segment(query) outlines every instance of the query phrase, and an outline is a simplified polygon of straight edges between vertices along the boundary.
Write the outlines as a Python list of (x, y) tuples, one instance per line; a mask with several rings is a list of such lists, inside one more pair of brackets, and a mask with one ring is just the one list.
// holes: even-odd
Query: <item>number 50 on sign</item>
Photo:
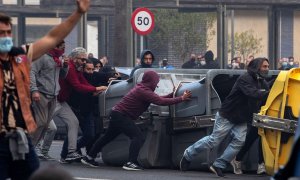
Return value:
[(131, 24), (134, 31), (140, 35), (145, 35), (150, 34), (154, 27), (154, 16), (152, 12), (149, 9), (145, 8), (137, 8), (133, 13), (131, 19)]

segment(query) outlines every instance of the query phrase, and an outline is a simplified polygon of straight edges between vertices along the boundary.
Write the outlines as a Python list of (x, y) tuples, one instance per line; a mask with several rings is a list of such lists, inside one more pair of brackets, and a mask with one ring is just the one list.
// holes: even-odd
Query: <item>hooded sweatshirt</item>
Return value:
[(209, 51), (206, 52), (204, 56), (206, 63), (206, 65), (202, 68), (205, 69), (220, 69), (220, 67), (218, 63), (214, 60), (214, 56), (213, 52), (209, 50)]
[[(141, 62), (141, 64), (135, 67), (134, 68), (131, 72), (130, 74), (130, 78), (132, 78), (135, 71), (140, 68), (151, 68), (153, 63), (155, 59), (154, 55), (153, 55), (152, 51), (148, 50), (143, 50), (145, 51), (142, 51), (140, 56)], [(145, 64), (144, 59), (144, 57), (147, 52), (149, 52), (152, 56), (152, 63), (151, 65)]]
[(156, 88), (159, 81), (159, 76), (156, 72), (152, 71), (146, 71), (143, 76), (141, 83), (137, 84), (127, 95), (123, 97), (121, 101), (113, 107), (113, 111), (117, 111), (129, 117), (134, 120), (136, 120), (143, 112), (147, 110), (147, 109), (151, 103), (158, 105), (162, 105), (163, 106), (175, 104), (181, 102), (182, 102), (182, 97), (180, 97), (172, 98), (172, 93), (168, 95), (164, 96), (159, 96), (155, 93), (154, 92)]
[(247, 68), (247, 73), (240, 76), (237, 80), (228, 96), (224, 100), (219, 111), (220, 115), (235, 124), (243, 123), (246, 122), (251, 123), (253, 118), (253, 114), (258, 112), (262, 104), (266, 99), (269, 92), (269, 87), (267, 83), (264, 78), (259, 75), (259, 71), (261, 66), (265, 59), (261, 58), (257, 58), (250, 62)]

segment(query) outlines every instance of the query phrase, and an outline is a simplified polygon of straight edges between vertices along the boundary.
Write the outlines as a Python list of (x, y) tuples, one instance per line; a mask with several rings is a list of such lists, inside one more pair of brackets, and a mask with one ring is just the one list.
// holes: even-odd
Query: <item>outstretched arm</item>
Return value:
[(37, 59), (48, 51), (53, 48), (58, 44), (69, 34), (80, 19), (83, 14), (88, 10), (90, 4), (90, 0), (76, 0), (77, 2), (77, 10), (70, 15), (65, 21), (51, 29), (46, 35), (32, 44), (31, 50), (28, 51), (29, 55), (28, 55), (33, 61)]

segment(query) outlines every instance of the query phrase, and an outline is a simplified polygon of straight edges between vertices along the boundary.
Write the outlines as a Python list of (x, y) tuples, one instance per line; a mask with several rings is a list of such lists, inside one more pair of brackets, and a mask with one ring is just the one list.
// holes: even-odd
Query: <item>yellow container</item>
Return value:
[[(291, 107), (293, 117), (299, 117), (300, 98), (300, 68), (296, 68), (288, 71), (281, 71), (278, 76), (271, 89), (267, 100), (265, 106), (262, 106), (261, 110), (259, 114), (284, 119), (285, 109), (286, 105), (287, 106)], [(289, 137), (287, 143), (281, 143), (281, 138), (282, 132), (278, 130), (269, 129), (263, 128), (259, 128), (258, 132), (261, 137), (262, 141), (262, 145), (265, 164), (266, 166), (267, 174), (272, 175), (276, 172), (279, 167), (285, 165), (289, 157), (293, 142), (293, 136)]]

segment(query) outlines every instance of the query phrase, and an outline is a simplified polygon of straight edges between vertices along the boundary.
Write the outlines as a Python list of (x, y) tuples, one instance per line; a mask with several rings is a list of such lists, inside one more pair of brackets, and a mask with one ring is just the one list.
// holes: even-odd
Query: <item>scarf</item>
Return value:
[(52, 57), (55, 62), (57, 66), (58, 67), (62, 67), (62, 61), (58, 58), (60, 57), (64, 54), (64, 50), (57, 49), (53, 49), (49, 51), (48, 54), (48, 55), (52, 56)]

